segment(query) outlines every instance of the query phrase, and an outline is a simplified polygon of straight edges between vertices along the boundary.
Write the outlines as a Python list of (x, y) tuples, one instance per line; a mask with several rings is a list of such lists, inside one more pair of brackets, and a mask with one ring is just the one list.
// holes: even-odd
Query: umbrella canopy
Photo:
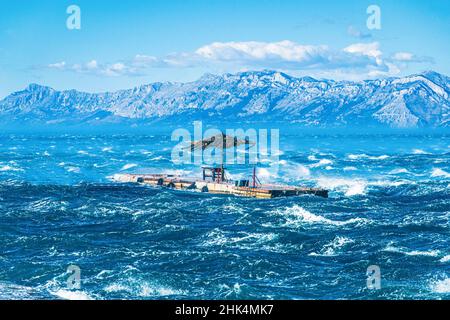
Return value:
[(242, 145), (251, 146), (255, 145), (255, 142), (249, 140), (247, 136), (245, 139), (239, 139), (238, 137), (234, 136), (235, 137), (222, 133), (210, 137), (196, 141), (191, 142), (190, 145), (183, 149), (190, 149), (191, 151), (198, 150), (203, 150), (211, 148), (226, 149), (236, 147)]

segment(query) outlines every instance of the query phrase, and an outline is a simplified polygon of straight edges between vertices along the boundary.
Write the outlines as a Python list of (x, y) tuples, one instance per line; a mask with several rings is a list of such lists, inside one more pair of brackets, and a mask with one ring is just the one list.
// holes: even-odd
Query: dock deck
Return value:
[(230, 181), (224, 181), (216, 182), (192, 178), (187, 178), (175, 175), (163, 174), (120, 174), (113, 177), (114, 180), (120, 182), (147, 184), (152, 186), (165, 187), (180, 190), (192, 190), (200, 192), (216, 194), (229, 194), (237, 196), (265, 199), (303, 195), (313, 195), (328, 198), (328, 190), (319, 188), (299, 187), (280, 185), (275, 185), (263, 184), (255, 186), (240, 186)]

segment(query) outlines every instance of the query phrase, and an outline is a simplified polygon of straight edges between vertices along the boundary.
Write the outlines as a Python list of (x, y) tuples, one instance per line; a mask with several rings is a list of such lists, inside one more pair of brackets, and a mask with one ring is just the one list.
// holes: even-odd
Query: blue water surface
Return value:
[[(176, 165), (171, 162), (171, 150), (176, 143), (171, 141), (170, 132), (84, 132), (4, 133), (0, 135), (0, 298), (7, 299), (415, 299), (450, 299), (450, 134), (439, 132), (404, 132), (370, 133), (294, 130), (281, 130), (280, 159), (270, 159), (259, 165), (258, 174), (261, 181), (322, 187), (330, 190), (330, 197), (326, 199), (310, 196), (261, 200), (183, 192), (112, 182), (113, 174), (136, 172), (169, 172), (190, 175), (199, 175), (197, 165)], [(371, 264), (379, 266), (381, 273), (381, 290), (368, 290), (366, 271)], [(77, 289), (68, 287), (68, 265), (80, 266), (81, 286)], [(230, 166), (231, 176), (244, 177), (251, 174), (251, 166)]]

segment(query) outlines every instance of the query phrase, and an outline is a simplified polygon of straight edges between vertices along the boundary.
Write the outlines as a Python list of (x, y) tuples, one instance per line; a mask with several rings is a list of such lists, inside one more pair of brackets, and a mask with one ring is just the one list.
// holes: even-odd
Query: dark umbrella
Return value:
[(234, 136), (235, 137), (222, 133), (210, 137), (196, 141), (191, 142), (189, 146), (188, 146), (183, 149), (190, 149), (190, 151), (199, 150), (199, 149), (204, 150), (210, 148), (226, 149), (243, 145), (250, 146), (254, 146), (255, 142), (249, 140), (247, 136), (245, 139), (239, 139), (238, 137)]

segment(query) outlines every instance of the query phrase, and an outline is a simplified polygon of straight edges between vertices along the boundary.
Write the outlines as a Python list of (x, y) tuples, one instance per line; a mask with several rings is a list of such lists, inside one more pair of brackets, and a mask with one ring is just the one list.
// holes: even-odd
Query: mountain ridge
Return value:
[(450, 127), (450, 78), (433, 71), (401, 77), (359, 81), (342, 81), (312, 78), (307, 76), (297, 78), (282, 72), (267, 70), (219, 75), (206, 74), (196, 81), (184, 83), (176, 82), (159, 82), (146, 84), (133, 88), (113, 92), (91, 93), (74, 90), (59, 91), (47, 86), (32, 83), (23, 90), (15, 92), (0, 101), (0, 122), (11, 122), (43, 124), (62, 124), (141, 123), (159, 121), (217, 120), (222, 121), (271, 121), (293, 123), (305, 126), (323, 127), (334, 126), (380, 126), (400, 128), (429, 127)]

